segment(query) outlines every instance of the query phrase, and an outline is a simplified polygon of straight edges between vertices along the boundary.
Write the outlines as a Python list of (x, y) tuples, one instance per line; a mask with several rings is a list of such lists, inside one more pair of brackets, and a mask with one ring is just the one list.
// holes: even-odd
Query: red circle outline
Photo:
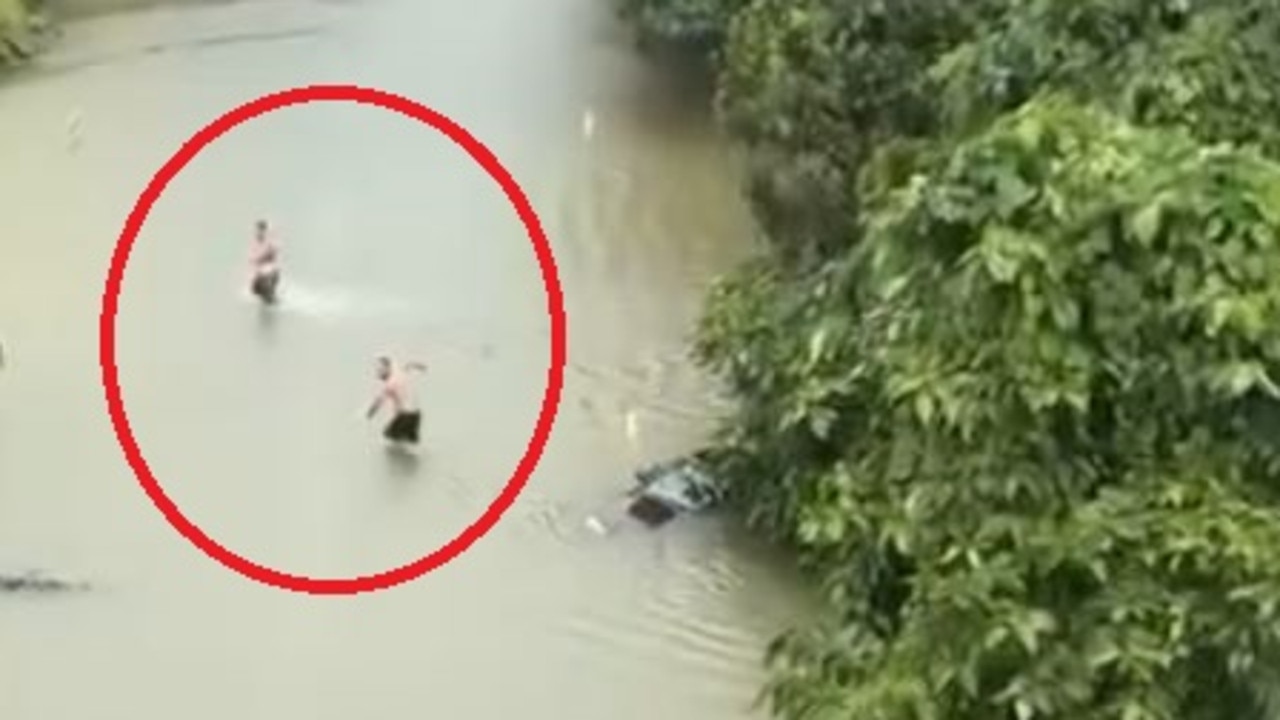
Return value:
[[(560, 283), (550, 244), (532, 206), (520, 186), (492, 152), (465, 129), (439, 112), (391, 92), (352, 85), (309, 85), (267, 94), (228, 111), (192, 136), (154, 175), (129, 214), (112, 256), (104, 290), (100, 320), (100, 363), (108, 410), (119, 444), (144, 490), (173, 527), (208, 556), (245, 577), (285, 590), (318, 595), (349, 595), (386, 589), (416, 579), (461, 555), (490, 530), (515, 501), (540, 460), (551, 433), (561, 398), (566, 351), (566, 320)], [(349, 578), (314, 578), (291, 574), (260, 565), (223, 547), (190, 521), (167, 496), (147, 464), (132, 433), (123, 404), (116, 367), (115, 324), (119, 296), (130, 251), (149, 212), (170, 181), (203, 149), (238, 125), (271, 111), (317, 101), (345, 101), (375, 106), (410, 117), (441, 131), (468, 152), (501, 186), (526, 228), (539, 263), (547, 295), (551, 352), (544, 398), (529, 445), (503, 490), (478, 519), (437, 550), (413, 562), (380, 573)]]

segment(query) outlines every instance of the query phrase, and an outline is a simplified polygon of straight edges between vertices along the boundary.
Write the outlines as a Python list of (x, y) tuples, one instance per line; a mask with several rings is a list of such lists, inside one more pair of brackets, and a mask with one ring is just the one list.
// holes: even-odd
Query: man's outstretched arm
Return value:
[(380, 391), (373, 400), (366, 413), (366, 418), (371, 419), (379, 410), (384, 400), (385, 395), (385, 391)]

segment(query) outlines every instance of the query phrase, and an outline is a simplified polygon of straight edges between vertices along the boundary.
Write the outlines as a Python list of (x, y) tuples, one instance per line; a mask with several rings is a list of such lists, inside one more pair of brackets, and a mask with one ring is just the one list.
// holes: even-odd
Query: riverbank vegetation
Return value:
[(768, 698), (777, 716), (799, 720), (1088, 720), (1235, 720), (1280, 718), (1280, 280), (1280, 0), (627, 0), (627, 12), (644, 33), (708, 46), (720, 73), (715, 102), (727, 128), (751, 150), (750, 196), (772, 251), (719, 284), (709, 299), (695, 352), (735, 393), (739, 409), (721, 428), (716, 450), (735, 501), (752, 527), (791, 547), (826, 590), (827, 615), (773, 644)]
[(8, 68), (23, 64), (39, 50), (42, 37), (48, 28), (43, 13), (43, 2), (39, 0), (0, 0), (0, 69)]

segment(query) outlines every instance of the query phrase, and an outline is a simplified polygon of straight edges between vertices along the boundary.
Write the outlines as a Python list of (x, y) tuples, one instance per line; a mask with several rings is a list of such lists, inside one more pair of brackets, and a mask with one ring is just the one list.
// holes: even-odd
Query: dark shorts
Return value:
[(262, 275), (262, 274), (254, 276), (251, 288), (253, 293), (261, 299), (268, 302), (272, 302), (275, 300), (277, 287), (279, 283), (279, 272)]
[(388, 424), (383, 434), (386, 439), (393, 442), (418, 443), (421, 418), (420, 411), (398, 413)]

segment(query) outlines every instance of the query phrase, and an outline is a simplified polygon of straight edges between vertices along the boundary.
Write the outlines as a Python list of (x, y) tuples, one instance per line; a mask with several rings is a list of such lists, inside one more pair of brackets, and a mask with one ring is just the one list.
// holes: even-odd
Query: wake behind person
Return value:
[(390, 357), (382, 356), (377, 359), (376, 375), (381, 385), (377, 394), (367, 412), (367, 417), (371, 419), (380, 409), (384, 403), (390, 403), (394, 414), (382, 433), (384, 438), (395, 447), (416, 446), (420, 438), (421, 416), (417, 401), (416, 393), (411, 385), (408, 372), (425, 372), (425, 365), (419, 362), (409, 362), (399, 367)]
[(251, 253), (251, 265), (252, 269), (251, 292), (267, 305), (274, 305), (277, 301), (277, 294), (280, 277), (279, 256), (279, 249), (276, 243), (270, 236), (266, 220), (258, 220), (255, 225), (255, 236)]

